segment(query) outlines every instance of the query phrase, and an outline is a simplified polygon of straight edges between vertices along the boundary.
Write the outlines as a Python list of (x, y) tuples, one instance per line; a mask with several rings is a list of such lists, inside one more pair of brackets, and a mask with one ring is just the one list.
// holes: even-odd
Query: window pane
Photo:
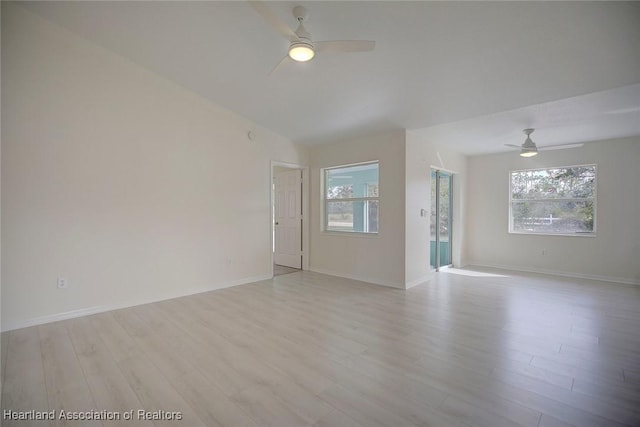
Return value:
[(366, 212), (368, 216), (368, 223), (366, 228), (366, 232), (374, 233), (378, 233), (378, 222), (379, 202), (376, 200), (371, 200), (366, 202)]
[(378, 197), (378, 163), (359, 165), (341, 168), (329, 169), (325, 170), (325, 195), (327, 199), (355, 198)]
[(517, 171), (511, 173), (511, 179), (512, 199), (542, 199), (565, 198), (593, 198), (595, 193), (595, 179), (596, 169), (594, 165), (582, 166), (560, 168), (541, 170)]
[(332, 231), (360, 232), (369, 233), (378, 233), (378, 210), (379, 204), (377, 200), (367, 200), (365, 201), (328, 201), (326, 210), (327, 220), (327, 230)]
[(519, 232), (548, 233), (564, 233), (568, 234), (579, 233), (593, 233), (594, 218), (593, 201), (589, 200), (583, 201), (541, 200), (539, 201), (512, 201), (512, 231)]
[(511, 213), (510, 232), (527, 233), (570, 234), (595, 233), (594, 209), (596, 193), (596, 165), (585, 166), (570, 166), (536, 170), (514, 171), (510, 174), (511, 196)]
[(325, 217), (327, 231), (336, 231), (366, 233), (378, 233), (379, 166), (377, 162), (328, 169), (324, 169), (325, 189)]

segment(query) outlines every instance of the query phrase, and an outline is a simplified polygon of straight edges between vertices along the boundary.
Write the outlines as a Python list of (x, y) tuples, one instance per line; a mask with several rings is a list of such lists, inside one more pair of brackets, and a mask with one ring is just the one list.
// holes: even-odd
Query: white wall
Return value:
[[(637, 164), (640, 159), (640, 138), (611, 140), (585, 144), (583, 148), (543, 152), (534, 158), (523, 159), (514, 152), (492, 155), (470, 157), (468, 165), (468, 203), (467, 208), (468, 254), (469, 264), (497, 266), (532, 271), (554, 273), (632, 283), (640, 283), (640, 169)], [(521, 235), (508, 233), (508, 183), (510, 170), (572, 165), (597, 164), (597, 237), (580, 237)], [(544, 248), (547, 255), (541, 255)]]
[[(128, 61), (51, 24), (13, 4), (2, 3), (2, 324), (5, 329), (51, 320), (61, 314), (68, 316), (198, 292), (267, 277), (271, 275), (270, 220), (270, 188), (271, 160), (302, 164), (307, 162), (305, 151), (280, 137)], [(57, 290), (56, 277), (68, 277), (69, 289)], [(250, 129), (258, 136), (251, 142), (246, 136)]]
[[(405, 131), (397, 131), (343, 142), (335, 144), (313, 146), (310, 151), (311, 198), (310, 207), (310, 236), (311, 240), (310, 263), (310, 270), (398, 288), (405, 288), (404, 271), (404, 191)], [(380, 198), (378, 235), (358, 235), (342, 233), (326, 233), (321, 230), (321, 168), (368, 161), (379, 160), (379, 190)]]
[[(456, 172), (454, 176), (452, 216), (452, 257), (453, 265), (457, 267), (463, 266), (465, 262), (463, 255), (465, 231), (464, 212), (464, 207), (466, 180), (466, 157), (459, 153), (446, 147), (432, 143), (417, 133), (407, 131), (406, 146), (406, 208), (405, 231), (406, 237), (405, 250), (406, 286), (410, 287), (427, 281), (431, 277), (430, 266), (430, 238), (431, 180), (430, 175), (432, 166), (451, 171)], [(427, 217), (421, 217), (420, 213), (421, 209), (426, 209)]]

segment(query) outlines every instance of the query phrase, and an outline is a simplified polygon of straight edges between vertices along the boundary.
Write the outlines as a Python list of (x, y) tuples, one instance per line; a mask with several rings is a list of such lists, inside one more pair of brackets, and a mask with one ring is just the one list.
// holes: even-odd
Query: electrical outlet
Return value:
[(66, 289), (68, 286), (68, 282), (67, 278), (59, 277), (57, 280), (57, 287), (60, 289)]
[(547, 249), (542, 249), (541, 254), (541, 255), (546, 256), (547, 254)]

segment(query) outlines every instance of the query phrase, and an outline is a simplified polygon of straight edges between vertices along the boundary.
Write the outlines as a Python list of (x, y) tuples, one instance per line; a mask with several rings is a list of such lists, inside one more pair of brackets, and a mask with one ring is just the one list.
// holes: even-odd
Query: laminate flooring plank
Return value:
[(276, 384), (270, 384), (263, 386), (267, 389), (290, 409), (305, 420), (309, 425), (314, 424), (332, 411), (333, 407), (326, 402), (316, 394), (310, 392), (294, 382), (283, 376)]
[[(268, 334), (285, 346), (300, 349), (305, 352), (311, 352), (319, 356), (330, 358), (337, 358), (348, 357), (351, 353), (346, 353), (332, 346), (319, 343), (299, 332), (286, 328), (277, 328), (269, 327), (257, 319), (243, 313), (242, 317), (246, 322), (249, 318), (250, 325), (235, 327), (224, 326), (220, 328), (220, 334), (232, 341), (235, 337), (243, 333), (264, 335)], [(235, 313), (226, 305), (220, 309), (208, 311), (206, 315), (201, 318), (203, 324), (216, 329), (214, 325), (228, 323), (224, 321)], [(235, 315), (239, 315), (236, 311)]]
[(604, 335), (624, 340), (628, 339), (632, 339), (636, 341), (640, 340), (640, 331), (637, 330), (637, 319), (617, 319), (606, 316), (602, 316), (596, 321), (593, 319), (573, 319), (571, 327), (572, 331), (593, 334), (599, 336)]
[[(178, 327), (177, 330), (181, 335), (175, 339), (177, 343), (179, 339), (184, 350), (195, 347), (199, 347), (208, 349), (208, 353), (214, 358), (220, 361), (231, 368), (235, 375), (245, 379), (244, 383), (251, 384), (269, 384), (277, 383), (279, 375), (262, 361), (257, 354), (252, 354), (243, 350), (224, 337), (216, 333), (214, 329), (206, 327), (203, 323), (195, 322), (184, 326), (184, 329)], [(180, 353), (188, 353), (188, 351), (183, 351)]]
[(558, 362), (576, 366), (588, 366), (599, 371), (604, 368), (609, 373), (613, 367), (616, 371), (613, 375), (619, 379), (619, 369), (625, 370), (639, 368), (640, 350), (636, 352), (610, 352), (606, 349), (600, 348), (595, 351), (587, 351), (564, 344), (558, 354), (542, 356), (543, 358), (553, 360)]
[[(623, 377), (625, 382), (631, 383), (635, 385), (640, 386), (640, 370), (624, 369), (623, 370)], [(640, 363), (636, 367), (640, 369)]]
[[(199, 341), (190, 340), (187, 336), (178, 337), (178, 342), (167, 341), (161, 337), (155, 337), (151, 328), (136, 314), (132, 312), (128, 312), (119, 314), (119, 320), (123, 326), (134, 338), (140, 347), (147, 353), (160, 353), (167, 348), (174, 347), (180, 352), (184, 359), (194, 366), (199, 366), (201, 372), (215, 385), (219, 385), (229, 396), (243, 389), (252, 385), (254, 380), (259, 381), (256, 377), (247, 374), (243, 375), (234, 368), (234, 364), (240, 362), (232, 360), (231, 350), (223, 348), (225, 344), (220, 338), (215, 336), (215, 332), (197, 323), (190, 324), (190, 332), (197, 335), (201, 332)], [(243, 354), (238, 354), (238, 358), (245, 359), (249, 355)], [(263, 375), (258, 369), (257, 375)]]
[(93, 328), (105, 344), (116, 362), (135, 355), (140, 355), (141, 351), (132, 338), (123, 328), (121, 324), (114, 318), (114, 312), (107, 312), (91, 316), (89, 318)]
[(551, 385), (563, 388), (569, 391), (573, 389), (574, 383), (574, 378), (566, 375), (560, 374), (528, 364), (529, 365), (510, 363), (512, 364), (496, 364), (494, 369), (500, 369), (511, 372), (545, 382)]
[[(537, 410), (495, 394), (490, 389), (483, 395), (473, 392), (465, 391), (454, 397), (458, 401), (462, 401), (474, 408), (474, 413), (478, 410), (478, 420), (473, 421), (473, 425), (483, 424), (492, 425), (490, 424), (499, 425), (512, 423), (525, 426), (536, 426), (539, 420), (541, 413)], [(437, 408), (442, 410), (444, 406), (452, 404), (446, 400)]]
[(49, 406), (51, 410), (55, 410), (58, 416), (52, 425), (68, 425), (103, 426), (102, 421), (94, 419), (88, 420), (74, 420), (66, 419), (61, 416), (61, 412), (77, 413), (96, 412), (100, 410), (95, 403), (70, 337), (66, 328), (66, 321), (38, 326), (41, 342), (42, 356)]
[(193, 409), (171, 385), (159, 370), (144, 357), (140, 356), (135, 356), (118, 361), (118, 366), (129, 384), (136, 394), (142, 405), (141, 409), (145, 411), (142, 418), (151, 418), (155, 426), (171, 426), (204, 427), (205, 425)]
[(497, 369), (493, 372), (500, 381), (532, 391), (545, 396), (549, 396), (556, 400), (583, 410), (596, 414), (600, 414), (605, 417), (620, 423), (630, 425), (640, 425), (640, 408), (630, 408), (621, 406), (618, 402), (614, 403), (608, 402), (600, 398), (574, 392), (558, 387), (549, 384), (539, 380), (514, 373)]
[(0, 335), (0, 385), (4, 383), (6, 363), (7, 358), (8, 346), (8, 342), (9, 332), (2, 332)]
[[(400, 342), (407, 341), (418, 347), (432, 351), (434, 346), (439, 346), (436, 350), (447, 351), (455, 356), (460, 353), (474, 353), (477, 355), (485, 355), (490, 361), (503, 362), (515, 362), (519, 364), (529, 364), (533, 358), (533, 354), (519, 350), (513, 350), (499, 341), (494, 343), (477, 336), (458, 331), (448, 331), (444, 332), (440, 331), (429, 331), (422, 334), (411, 334), (404, 338), (400, 338)], [(557, 354), (554, 350), (551, 354)]]
[(602, 415), (580, 409), (557, 400), (552, 397), (539, 394), (532, 390), (527, 389), (500, 382), (490, 384), (491, 393), (502, 397), (503, 398), (540, 411), (554, 417), (559, 420), (578, 426), (601, 427), (618, 427), (629, 426), (604, 417)]
[(325, 376), (332, 377), (334, 381), (357, 390), (380, 389), (383, 395), (397, 396), (420, 405), (424, 405), (432, 409), (437, 408), (447, 396), (446, 392), (432, 385), (416, 381), (409, 375), (400, 374), (383, 366), (363, 363), (361, 357), (355, 357), (350, 360), (341, 362), (323, 370)]
[(453, 417), (461, 419), (465, 422), (474, 426), (491, 427), (495, 426), (514, 427), (532, 426), (537, 427), (539, 419), (536, 419), (534, 424), (524, 424), (513, 421), (471, 404), (463, 400), (453, 396), (449, 396), (445, 400), (438, 408)]
[[(3, 333), (7, 340), (3, 344), (3, 352), (6, 351), (6, 371), (2, 387), (2, 411), (12, 411), (18, 413), (24, 413), (30, 411), (46, 412), (50, 411), (47, 398), (40, 340), (37, 327), (31, 327)], [(26, 425), (43, 426), (50, 426), (49, 420), (34, 420), (28, 421), (12, 419), (3, 417), (1, 425), (12, 426), (22, 426)]]
[[(89, 388), (97, 407), (101, 411), (108, 411), (121, 415), (131, 411), (135, 412), (143, 407), (137, 396), (117, 366), (112, 354), (96, 332), (92, 325), (91, 318), (80, 318), (65, 322)], [(154, 426), (151, 420), (140, 420), (135, 417), (130, 420), (121, 419), (108, 421), (107, 425), (138, 426)]]
[[(343, 295), (325, 297), (319, 295), (311, 301), (308, 301), (307, 304), (312, 302), (322, 307), (325, 313), (327, 318), (338, 318), (350, 322), (356, 322), (389, 331), (399, 336), (405, 333), (404, 327), (408, 326), (407, 321), (401, 321), (403, 325), (398, 325), (401, 320), (394, 317), (383, 311), (372, 312), (364, 311), (358, 303), (361, 297), (346, 297)], [(364, 290), (371, 292), (371, 285), (367, 285)], [(315, 287), (310, 291), (315, 293), (316, 289)], [(354, 310), (354, 306), (358, 306), (358, 310)], [(390, 295), (385, 293), (385, 297)], [(378, 291), (374, 292), (377, 296)]]
[(573, 384), (572, 391), (606, 401), (632, 410), (640, 407), (640, 387), (632, 387), (616, 385), (612, 385), (608, 383), (595, 383), (584, 380), (580, 378), (576, 378)]
[(560, 357), (547, 358), (535, 356), (531, 362), (531, 366), (547, 370), (547, 371), (573, 378), (578, 378), (590, 381), (596, 383), (610, 384), (616, 386), (622, 386), (624, 382), (623, 370), (611, 364), (588, 362), (575, 363), (564, 360)]
[[(262, 363), (262, 356), (260, 360), (256, 359), (249, 363), (256, 366), (261, 373), (269, 372), (269, 375), (255, 382), (260, 383), (263, 387), (268, 389), (293, 411), (310, 423), (314, 422), (332, 410), (330, 406), (324, 403), (316, 396), (302, 388), (290, 379), (287, 375), (273, 371)], [(213, 337), (210, 329), (206, 328), (197, 329), (198, 324), (192, 322), (181, 326), (191, 334), (207, 340), (207, 337), (219, 340), (224, 338), (218, 336)], [(233, 343), (229, 342), (229, 346), (233, 348), (233, 352), (237, 354), (241, 353), (243, 349), (235, 347)], [(178, 382), (180, 375), (179, 369), (171, 379)], [(188, 383), (184, 381), (180, 381), (180, 389), (184, 389), (188, 387)], [(158, 355), (155, 359), (158, 360), (167, 359), (167, 354)], [(179, 363), (181, 359), (174, 360), (174, 364)], [(164, 371), (168, 371), (165, 367), (160, 369)], [(180, 354), (175, 354), (173, 355), (179, 358)], [(196, 329), (192, 328), (196, 324)]]
[(437, 408), (447, 396), (442, 392), (434, 388), (417, 384), (408, 378), (403, 380), (389, 377), (381, 379), (358, 372), (350, 366), (335, 363), (330, 372), (328, 370), (326, 375), (334, 377), (334, 381), (346, 390), (354, 392), (377, 406), (395, 414), (402, 414), (402, 417), (416, 425), (431, 425), (439, 423), (446, 425), (457, 425), (462, 424), (462, 420), (448, 415)]
[(437, 365), (432, 368), (420, 367), (412, 365), (407, 365), (388, 359), (383, 361), (366, 355), (362, 355), (357, 365), (362, 369), (369, 364), (371, 371), (386, 369), (391, 371), (396, 377), (408, 376), (417, 381), (446, 392), (450, 395), (473, 403), (480, 408), (484, 407), (516, 422), (537, 417), (542, 409), (546, 409), (555, 415), (568, 415), (581, 421), (585, 425), (603, 426), (612, 425), (622, 425), (617, 423), (610, 424), (610, 420), (600, 419), (588, 413), (553, 400), (537, 395), (526, 390), (501, 383), (495, 383), (488, 377), (456, 368), (450, 371), (442, 369)]
[(508, 337), (502, 336), (498, 337), (480, 336), (472, 334), (465, 330), (460, 328), (456, 328), (445, 332), (431, 330), (423, 331), (422, 334), (411, 334), (406, 339), (419, 343), (418, 345), (429, 345), (428, 338), (448, 345), (467, 347), (503, 358), (529, 363), (534, 355), (554, 355), (558, 353), (559, 345), (548, 345), (543, 348), (530, 344), (518, 345), (518, 341), (513, 341)]
[(273, 369), (278, 371), (306, 389), (315, 394), (319, 393), (333, 384), (332, 380), (324, 375), (317, 369), (316, 364), (321, 363), (324, 359), (316, 354), (301, 347), (295, 346), (288, 342), (272, 335), (252, 335), (245, 333), (228, 338), (240, 347), (255, 354), (259, 354), (261, 360)]
[(232, 400), (239, 406), (245, 409), (253, 418), (257, 424), (261, 426), (282, 427), (288, 427), (305, 426), (312, 425), (295, 412), (270, 391), (266, 386), (260, 385), (249, 387), (232, 397)]
[[(367, 347), (352, 340), (345, 339), (336, 335), (331, 336), (322, 332), (319, 328), (315, 328), (311, 325), (304, 327), (297, 322), (292, 322), (280, 319), (274, 314), (269, 315), (269, 312), (249, 300), (249, 302), (244, 304), (240, 301), (227, 301), (229, 305), (234, 307), (240, 311), (245, 310), (244, 313), (248, 318), (253, 319), (258, 323), (268, 325), (269, 329), (273, 330), (300, 345), (305, 346), (318, 346), (325, 350), (340, 357), (349, 356), (365, 350)], [(279, 311), (273, 310), (273, 314)]]
[(366, 427), (351, 418), (341, 411), (334, 409), (334, 410), (321, 419), (312, 426), (316, 427)]
[[(326, 333), (344, 338), (361, 344), (368, 347), (373, 343), (383, 345), (389, 341), (399, 338), (396, 332), (385, 329), (372, 327), (368, 322), (362, 322), (348, 319), (347, 316), (340, 316), (340, 321), (332, 321), (332, 316), (328, 316), (328, 310), (331, 305), (330, 303), (324, 304), (320, 303), (316, 300), (312, 301), (300, 298), (296, 299), (279, 300), (275, 303), (278, 310), (286, 315), (293, 322), (298, 322), (303, 319), (305, 324), (313, 325), (314, 328), (320, 328)], [(264, 295), (269, 295), (267, 287), (262, 287), (255, 290)]]
[(335, 407), (343, 412), (348, 416), (364, 426), (395, 426), (399, 427), (403, 426), (410, 427), (414, 427), (418, 425), (405, 418), (402, 414), (396, 414), (368, 399), (358, 393), (338, 385), (334, 385), (321, 393), (321, 397)]
[(171, 385), (192, 408), (201, 420), (209, 427), (223, 426), (252, 427), (258, 427), (249, 415), (215, 385), (210, 382), (202, 373), (180, 356), (167, 351), (147, 353), (147, 357), (163, 374)]
[(538, 427), (578, 427), (573, 424), (567, 423), (563, 421), (548, 415), (544, 414), (542, 414)]

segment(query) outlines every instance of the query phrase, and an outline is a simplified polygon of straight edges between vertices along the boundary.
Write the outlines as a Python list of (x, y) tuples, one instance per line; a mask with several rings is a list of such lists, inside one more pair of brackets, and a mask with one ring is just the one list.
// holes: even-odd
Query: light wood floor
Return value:
[[(138, 411), (181, 411), (181, 421), (104, 422), (105, 426), (119, 425), (196, 426), (490, 426), (640, 426), (640, 287), (503, 272), (470, 277), (451, 270), (440, 273), (431, 283), (403, 291), (307, 272), (292, 273), (266, 281), (2, 334), (3, 410)], [(55, 425), (63, 422), (12, 422), (4, 419), (2, 425)], [(74, 425), (102, 425), (84, 421)]]
[(273, 272), (274, 276), (278, 276), (286, 274), (288, 274), (301, 271), (300, 269), (293, 268), (276, 264), (274, 264), (273, 267)]

